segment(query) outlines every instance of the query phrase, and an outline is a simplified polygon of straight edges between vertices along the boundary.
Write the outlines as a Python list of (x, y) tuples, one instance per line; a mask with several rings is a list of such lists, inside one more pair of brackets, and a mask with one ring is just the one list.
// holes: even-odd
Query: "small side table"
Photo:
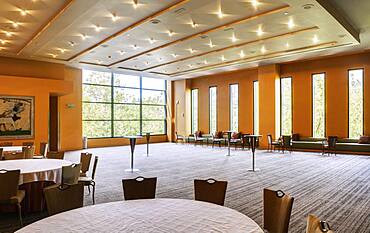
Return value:
[(234, 131), (226, 131), (228, 138), (227, 136), (228, 148), (228, 154), (225, 156), (230, 156), (231, 155), (230, 152), (230, 144), (231, 136), (233, 132)]
[(146, 132), (144, 136), (146, 140), (147, 149), (146, 152), (146, 156), (149, 156), (150, 155), (149, 151), (149, 147), (151, 134), (153, 132)]
[(252, 153), (252, 168), (247, 170), (253, 172), (260, 171), (260, 169), (256, 168), (255, 165), (255, 151), (257, 144), (257, 139), (263, 136), (261, 135), (247, 135), (243, 136), (250, 139), (250, 145)]
[(131, 153), (131, 159), (130, 168), (125, 170), (125, 172), (136, 172), (140, 170), (138, 169), (134, 169), (134, 152), (136, 143), (136, 139), (140, 139), (144, 137), (140, 136), (126, 136), (123, 138), (125, 138), (129, 139), (130, 143)]

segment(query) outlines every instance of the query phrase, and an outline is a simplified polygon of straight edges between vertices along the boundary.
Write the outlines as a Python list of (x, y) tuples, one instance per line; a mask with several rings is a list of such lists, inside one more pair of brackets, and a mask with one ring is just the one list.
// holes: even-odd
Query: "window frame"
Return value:
[(215, 86), (209, 86), (209, 133), (211, 134), (216, 132), (211, 132), (211, 97), (210, 93), (211, 88), (217, 88), (215, 89), (216, 91), (216, 116), (215, 114), (216, 120), (215, 125), (216, 130), (215, 131), (219, 130), (218, 129), (217, 124), (218, 126), (218, 113), (217, 109), (218, 110), (217, 106), (218, 98), (218, 88), (215, 84)]
[(239, 93), (240, 95), (239, 87), (239, 83), (230, 83), (229, 86), (229, 130), (233, 130), (232, 127), (232, 119), (231, 114), (232, 116), (231, 108), (232, 110), (231, 102), (232, 98), (231, 97), (231, 86), (236, 85), (238, 86), (238, 94), (237, 92), (238, 98), (237, 104), (238, 108), (238, 118), (237, 131), (239, 131), (239, 103), (240, 98)]
[[(255, 103), (255, 83), (258, 83), (258, 95), (259, 93), (259, 82), (258, 80), (254, 80), (253, 83), (253, 134), (256, 134), (255, 124), (255, 106), (256, 108)], [(258, 114), (259, 112), (259, 95), (258, 97)], [(259, 134), (259, 125), (258, 128), (258, 132), (257, 134)], [(258, 118), (258, 122), (259, 124), (259, 120)]]
[(282, 90), (282, 79), (290, 79), (291, 81), (291, 116), (291, 129), (292, 131), (290, 135), (292, 135), (294, 130), (293, 129), (294, 116), (293, 111), (294, 108), (293, 103), (294, 103), (293, 98), (293, 77), (291, 76), (287, 76), (283, 77), (280, 77), (280, 136), (283, 136), (282, 131), (283, 133), (283, 127), (282, 107), (283, 103), (282, 98), (283, 95)]
[(357, 139), (355, 138), (350, 138), (350, 113), (349, 109), (350, 103), (349, 98), (350, 100), (349, 91), (350, 86), (349, 83), (349, 75), (350, 71), (357, 70), (362, 70), (362, 107), (363, 111), (362, 118), (362, 135), (364, 135), (365, 131), (365, 68), (361, 67), (362, 68), (351, 68), (347, 70), (347, 110), (348, 108), (347, 113), (348, 120), (347, 127), (347, 137), (350, 139)]
[(197, 101), (198, 99), (197, 107), (198, 109), (197, 114), (198, 112), (197, 121), (197, 129), (198, 127), (197, 132), (199, 129), (199, 88), (192, 88), (191, 90), (190, 99), (191, 107), (190, 111), (191, 109), (190, 115), (191, 119), (190, 123), (191, 121), (191, 134), (195, 133), (194, 129), (193, 128), (193, 91), (196, 90), (197, 90)]
[(324, 137), (327, 137), (327, 77), (326, 72), (318, 72), (316, 73), (312, 73), (311, 76), (311, 117), (311, 135), (314, 139), (314, 117), (314, 89), (313, 87), (314, 75), (317, 75), (324, 74), (324, 102), (325, 106), (324, 111)]

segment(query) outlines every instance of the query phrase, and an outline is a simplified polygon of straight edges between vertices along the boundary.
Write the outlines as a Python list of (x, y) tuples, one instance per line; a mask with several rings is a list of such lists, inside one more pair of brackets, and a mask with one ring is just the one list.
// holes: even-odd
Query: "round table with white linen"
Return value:
[(198, 232), (249, 233), (263, 233), (262, 229), (250, 218), (232, 209), (225, 207), (205, 202), (181, 199), (146, 199), (114, 202), (89, 206), (61, 213), (44, 219), (29, 225), (16, 232), (50, 232), (55, 233), (59, 232), (63, 233), (72, 232), (116, 232), (155, 233), (173, 232), (180, 233)]

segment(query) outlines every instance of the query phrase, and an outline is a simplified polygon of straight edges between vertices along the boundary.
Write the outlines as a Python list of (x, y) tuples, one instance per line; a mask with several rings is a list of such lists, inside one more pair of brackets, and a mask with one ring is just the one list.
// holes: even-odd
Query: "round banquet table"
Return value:
[[(20, 170), (19, 189), (26, 190), (26, 195), (24, 200), (22, 203), (22, 210), (25, 212), (33, 212), (42, 211), (44, 208), (43, 188), (50, 185), (61, 182), (62, 176), (62, 166), (67, 166), (72, 164), (72, 162), (66, 160), (48, 159), (23, 159), (19, 160), (12, 160), (0, 161), (0, 169), (13, 170)], [(7, 208), (1, 208), (2, 211), (7, 211), (14, 210), (14, 206), (10, 206)]]
[(190, 200), (178, 199), (148, 199), (144, 200), (139, 200), (121, 201), (89, 206), (61, 213), (44, 219), (29, 225), (16, 232), (51, 232), (55, 233), (60, 232), (64, 233), (69, 232), (129, 232), (142, 233), (146, 232), (155, 233), (173, 232), (182, 233), (196, 232), (251, 233), (263, 233), (262, 229), (252, 220), (248, 217), (232, 209), (210, 203)]

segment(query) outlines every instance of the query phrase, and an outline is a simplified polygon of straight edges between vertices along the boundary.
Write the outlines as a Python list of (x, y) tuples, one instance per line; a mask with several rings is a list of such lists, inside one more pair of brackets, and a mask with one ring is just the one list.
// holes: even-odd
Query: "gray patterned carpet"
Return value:
[[(312, 213), (329, 222), (335, 232), (350, 233), (370, 233), (370, 157), (351, 155), (323, 156), (318, 153), (295, 152), (291, 153), (269, 153), (265, 151), (257, 151), (257, 165), (262, 171), (253, 173), (247, 171), (251, 163), (250, 151), (232, 150), (232, 156), (226, 157), (226, 149), (177, 144), (162, 143), (151, 145), (151, 153), (149, 157), (144, 156), (145, 145), (137, 145), (135, 166), (140, 169), (140, 173), (132, 174), (123, 171), (129, 166), (129, 147), (121, 147), (100, 148), (87, 150), (100, 158), (96, 178), (97, 182), (96, 197), (96, 202), (101, 203), (122, 200), (121, 178), (140, 176), (158, 176), (157, 197), (193, 199), (193, 178), (212, 178), (229, 181), (225, 205), (243, 213), (250, 217), (262, 227), (262, 189), (266, 187), (283, 190), (295, 197), (290, 225), (290, 232), (305, 232), (307, 214)], [(0, 219), (0, 232), (10, 232), (16, 229), (17, 223), (15, 215), (11, 214), (1, 214)], [(45, 216), (44, 213), (24, 217), (26, 224)], [(79, 161), (79, 152), (69, 152), (65, 158), (74, 161)], [(86, 196), (85, 205), (91, 205), (91, 196)]]

